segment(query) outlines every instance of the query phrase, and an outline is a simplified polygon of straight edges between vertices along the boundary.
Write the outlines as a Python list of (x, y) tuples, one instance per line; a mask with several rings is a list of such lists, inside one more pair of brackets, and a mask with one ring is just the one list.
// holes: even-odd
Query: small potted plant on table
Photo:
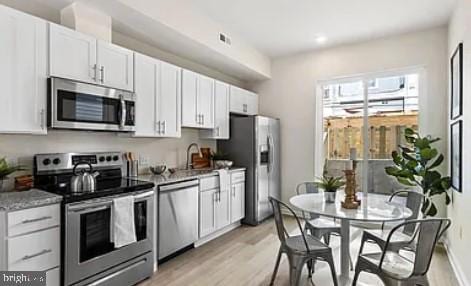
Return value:
[(322, 177), (318, 178), (315, 184), (317, 187), (324, 190), (324, 194), (325, 202), (328, 203), (334, 203), (336, 199), (336, 193), (339, 188), (345, 185), (345, 182), (341, 176), (337, 177), (324, 174)]

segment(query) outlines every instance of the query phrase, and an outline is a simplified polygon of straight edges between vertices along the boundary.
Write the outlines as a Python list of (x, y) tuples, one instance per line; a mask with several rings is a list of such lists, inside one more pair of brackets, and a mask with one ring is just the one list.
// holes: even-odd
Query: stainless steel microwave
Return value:
[(131, 132), (135, 130), (135, 95), (131, 92), (110, 88), (58, 78), (49, 78), (48, 117), (48, 127), (60, 129), (72, 129), (104, 131)]

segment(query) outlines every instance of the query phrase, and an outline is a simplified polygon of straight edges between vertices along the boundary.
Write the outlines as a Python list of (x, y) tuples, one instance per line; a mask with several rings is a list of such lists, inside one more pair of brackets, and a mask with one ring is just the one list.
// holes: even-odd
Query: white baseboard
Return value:
[(198, 247), (220, 236), (237, 228), (241, 226), (241, 222), (239, 221), (236, 222), (225, 227), (207, 236), (202, 238), (196, 242), (194, 244), (195, 247)]
[(447, 239), (444, 240), (444, 245), (452, 268), (454, 272), (460, 286), (471, 286), (471, 285), (464, 274), (465, 273), (459, 264), (456, 258), (456, 257), (451, 249), (448, 244), (449, 243)]

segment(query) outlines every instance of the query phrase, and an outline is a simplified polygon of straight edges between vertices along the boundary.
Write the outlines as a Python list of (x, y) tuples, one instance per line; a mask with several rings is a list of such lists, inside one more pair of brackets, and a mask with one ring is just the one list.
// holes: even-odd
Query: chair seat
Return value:
[[(394, 278), (399, 279), (404, 279), (410, 276), (413, 272), (414, 266), (414, 262), (406, 258), (395, 252), (388, 251), (386, 254), (381, 267), (383, 272)], [(361, 254), (360, 258), (362, 258), (368, 262), (378, 268), (382, 253), (370, 253), (368, 254)]]
[[(299, 236), (293, 236), (286, 238), (286, 246), (292, 250), (298, 252), (306, 252), (306, 247), (302, 235), (297, 235)], [(320, 240), (310, 235), (306, 235), (306, 240), (310, 250), (314, 252), (315, 251), (321, 251), (323, 250), (330, 251), (330, 247), (321, 242)]]
[(320, 229), (324, 229), (326, 228), (331, 229), (338, 228), (339, 232), (340, 230), (340, 224), (336, 223), (335, 221), (331, 219), (321, 218), (316, 218), (305, 222), (314, 228)]
[[(386, 242), (387, 239), (390, 233), (390, 230), (384, 229), (386, 230), (367, 230), (363, 231), (368, 235), (369, 238), (375, 237), (377, 239), (373, 239), (377, 241), (378, 239), (382, 241)], [(397, 231), (393, 233), (393, 234), (390, 241), (392, 243), (399, 243), (397, 242), (403, 243), (407, 243), (411, 241), (412, 237), (405, 234), (399, 231)]]

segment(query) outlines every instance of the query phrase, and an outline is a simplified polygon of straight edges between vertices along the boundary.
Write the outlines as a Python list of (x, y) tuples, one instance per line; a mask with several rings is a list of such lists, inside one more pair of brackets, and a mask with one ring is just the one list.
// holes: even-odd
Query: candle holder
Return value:
[(346, 177), (345, 198), (341, 205), (342, 205), (343, 208), (348, 209), (356, 209), (361, 205), (357, 201), (355, 192), (356, 186), (355, 171), (353, 170), (345, 170), (344, 172)]

